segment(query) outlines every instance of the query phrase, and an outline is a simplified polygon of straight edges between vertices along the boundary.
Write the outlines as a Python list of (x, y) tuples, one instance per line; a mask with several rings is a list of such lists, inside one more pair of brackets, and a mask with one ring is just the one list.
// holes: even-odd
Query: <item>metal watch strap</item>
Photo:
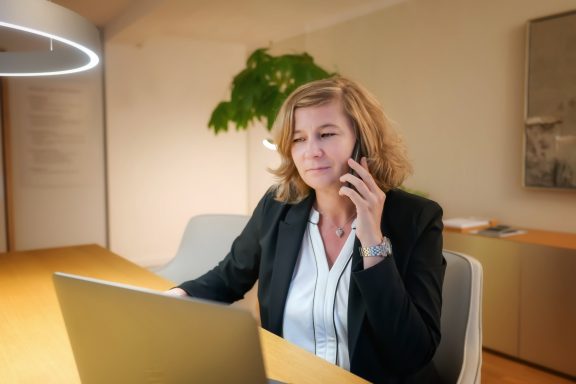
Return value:
[(384, 237), (381, 243), (377, 245), (373, 246), (365, 247), (359, 247), (359, 252), (362, 257), (386, 257), (392, 254), (392, 249), (390, 241), (387, 237)]

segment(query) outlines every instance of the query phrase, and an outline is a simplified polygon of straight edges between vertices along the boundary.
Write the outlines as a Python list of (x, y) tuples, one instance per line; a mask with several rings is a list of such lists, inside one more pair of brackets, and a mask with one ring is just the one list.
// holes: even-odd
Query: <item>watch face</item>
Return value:
[(390, 240), (386, 237), (385, 237), (382, 245), (384, 246), (385, 251), (385, 255), (387, 256), (392, 254), (392, 248)]

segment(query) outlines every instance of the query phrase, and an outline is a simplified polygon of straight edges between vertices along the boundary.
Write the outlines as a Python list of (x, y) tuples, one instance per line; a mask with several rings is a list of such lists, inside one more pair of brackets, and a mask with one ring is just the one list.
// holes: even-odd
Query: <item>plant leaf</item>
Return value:
[(228, 123), (231, 119), (230, 120), (231, 110), (231, 102), (220, 102), (214, 110), (211, 115), (208, 125), (210, 128), (214, 129), (215, 134), (217, 134), (221, 131), (227, 132), (228, 128)]
[(258, 121), (264, 121), (268, 130), (272, 128), (276, 115), (286, 97), (295, 89), (301, 85), (311, 81), (326, 78), (334, 75), (315, 64), (312, 56), (306, 53), (275, 56), (270, 55), (267, 48), (259, 48), (250, 54), (246, 62), (246, 67), (234, 77), (232, 82), (230, 100), (220, 102), (212, 113), (208, 125), (216, 134), (227, 131), (230, 123), (234, 124), (237, 130), (244, 130), (252, 123)]

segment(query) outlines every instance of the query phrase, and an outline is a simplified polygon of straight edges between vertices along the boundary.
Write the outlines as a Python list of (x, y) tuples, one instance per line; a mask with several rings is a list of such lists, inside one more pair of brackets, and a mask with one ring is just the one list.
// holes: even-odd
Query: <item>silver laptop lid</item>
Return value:
[(169, 296), (155, 291), (95, 279), (55, 272), (53, 279), (82, 383), (266, 383), (265, 373), (256, 321), (248, 311), (199, 300)]

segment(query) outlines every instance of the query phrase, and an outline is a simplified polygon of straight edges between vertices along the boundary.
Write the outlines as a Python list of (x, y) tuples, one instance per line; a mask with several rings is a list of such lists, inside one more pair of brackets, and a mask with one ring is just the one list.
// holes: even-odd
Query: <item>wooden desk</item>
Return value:
[[(52, 272), (59, 271), (119, 282), (153, 289), (164, 290), (170, 287), (172, 283), (96, 245), (82, 246), (0, 254), (0, 383), (80, 383), (52, 282)], [(261, 340), (268, 377), (291, 383), (366, 383), (362, 379), (309, 353), (262, 329)]]

